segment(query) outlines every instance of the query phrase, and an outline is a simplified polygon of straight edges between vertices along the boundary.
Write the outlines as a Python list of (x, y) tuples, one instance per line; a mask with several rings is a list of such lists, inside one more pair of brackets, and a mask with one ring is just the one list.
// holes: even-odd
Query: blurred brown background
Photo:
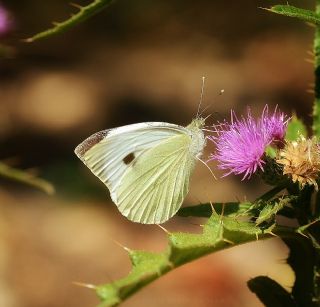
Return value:
[[(247, 105), (258, 115), (266, 103), (273, 107), (278, 104), (282, 110), (290, 113), (294, 110), (309, 124), (313, 96), (306, 91), (313, 86), (312, 65), (305, 60), (311, 58), (313, 28), (296, 21), (271, 14), (259, 8), (278, 3), (273, 1), (188, 1), (172, 0), (140, 1), (118, 0), (102, 13), (64, 34), (31, 44), (20, 42), (25, 38), (48, 27), (51, 21), (62, 20), (75, 10), (65, 0), (27, 1), (9, 0), (0, 3), (10, 11), (14, 26), (11, 31), (0, 38), (0, 44), (6, 51), (0, 62), (0, 158), (12, 166), (35, 171), (55, 185), (57, 191), (53, 198), (27, 187), (1, 179), (0, 196), (0, 306), (16, 307), (27, 306), (93, 306), (99, 302), (92, 291), (72, 285), (74, 281), (99, 284), (121, 277), (130, 270), (127, 254), (113, 240), (132, 248), (159, 251), (165, 247), (165, 235), (158, 227), (133, 224), (120, 215), (110, 200), (107, 190), (82, 164), (73, 153), (74, 147), (90, 134), (99, 130), (142, 121), (165, 121), (185, 125), (195, 116), (200, 96), (201, 76), (207, 76), (203, 107), (210, 106), (205, 115), (212, 114), (209, 123), (229, 116), (230, 108), (243, 113)], [(234, 248), (207, 257), (179, 269), (149, 286), (127, 301), (122, 306), (262, 306), (246, 287), (246, 280), (259, 274), (268, 275), (290, 288), (294, 275), (283, 263), (287, 250), (279, 240), (274, 239)], [(189, 205), (207, 201), (233, 201), (237, 199), (253, 199), (269, 188), (254, 178), (248, 183), (241, 182), (239, 178), (229, 178), (213, 181), (207, 169), (199, 165), (193, 177), (192, 188), (186, 201)], [(170, 230), (200, 231), (199, 221), (175, 217), (164, 226)], [(303, 1), (305, 7), (312, 7), (314, 1)], [(289, 1), (293, 5), (301, 5), (301, 1)], [(209, 146), (204, 157), (213, 149)], [(83, 5), (89, 1), (76, 1)]]

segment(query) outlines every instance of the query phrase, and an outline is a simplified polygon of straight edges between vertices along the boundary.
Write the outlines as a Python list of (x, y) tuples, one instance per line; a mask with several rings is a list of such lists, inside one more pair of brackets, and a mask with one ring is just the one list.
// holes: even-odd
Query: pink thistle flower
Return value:
[(283, 113), (278, 112), (276, 108), (272, 115), (268, 115), (268, 106), (265, 107), (260, 118), (256, 120), (253, 118), (249, 109), (246, 118), (238, 119), (234, 111), (231, 111), (231, 123), (225, 122), (215, 126), (216, 135), (208, 137), (216, 146), (216, 152), (210, 156), (210, 160), (216, 160), (218, 163), (218, 169), (227, 170), (224, 176), (232, 174), (243, 174), (242, 180), (249, 177), (259, 169), (263, 171), (264, 159), (264, 154), (267, 146), (274, 141), (283, 140), (286, 131), (287, 121)]
[(7, 34), (11, 29), (12, 27), (12, 19), (9, 12), (0, 4), (0, 36), (3, 35)]

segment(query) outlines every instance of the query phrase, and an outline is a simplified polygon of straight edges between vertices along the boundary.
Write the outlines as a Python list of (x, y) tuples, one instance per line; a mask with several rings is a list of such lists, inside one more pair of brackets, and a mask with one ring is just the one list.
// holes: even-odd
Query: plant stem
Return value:
[[(320, 26), (316, 25), (315, 35), (314, 40), (314, 49), (315, 81), (315, 99), (313, 113), (313, 131), (316, 136), (320, 136)], [(316, 14), (320, 16), (320, 0), (316, 0)]]
[(41, 190), (45, 192), (50, 195), (54, 194), (54, 188), (52, 184), (27, 172), (7, 166), (7, 165), (1, 162), (0, 163), (0, 177), (4, 177), (12, 180), (18, 182), (32, 186)]
[(52, 36), (53, 35), (59, 34), (64, 32), (78, 24), (86, 20), (92, 16), (98, 13), (111, 4), (113, 0), (95, 0), (92, 2), (85, 6), (82, 6), (75, 4), (72, 5), (75, 6), (80, 10), (75, 14), (68, 19), (62, 22), (55, 22), (53, 27), (41, 32), (34, 35), (24, 40), (24, 41), (29, 43)]
[[(314, 41), (314, 54), (315, 76), (315, 98), (313, 114), (313, 131), (316, 136), (320, 137), (320, 27), (318, 24), (316, 27)], [(319, 249), (316, 249), (316, 263), (314, 271), (314, 291), (316, 303), (319, 304), (320, 294), (320, 280), (319, 276), (320, 272), (320, 253)], [(318, 16), (320, 16), (320, 0), (315, 0), (315, 4), (316, 6), (315, 11)], [(319, 226), (318, 224), (310, 230), (318, 236), (320, 232)], [(317, 201), (315, 206), (319, 207), (319, 201)], [(316, 212), (319, 212), (319, 208), (316, 208)], [(318, 199), (320, 192), (318, 192)]]

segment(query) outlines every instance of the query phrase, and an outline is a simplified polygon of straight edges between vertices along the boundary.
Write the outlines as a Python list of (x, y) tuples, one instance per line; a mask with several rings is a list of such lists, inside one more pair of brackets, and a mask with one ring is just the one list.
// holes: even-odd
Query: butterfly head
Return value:
[(192, 122), (186, 127), (188, 128), (192, 131), (194, 131), (201, 130), (205, 125), (205, 119), (200, 117), (198, 117), (192, 120)]

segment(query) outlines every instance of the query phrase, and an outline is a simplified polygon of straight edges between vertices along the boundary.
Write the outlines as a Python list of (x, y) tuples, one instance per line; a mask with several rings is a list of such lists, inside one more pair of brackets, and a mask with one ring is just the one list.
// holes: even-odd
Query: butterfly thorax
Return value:
[(202, 118), (196, 118), (186, 127), (190, 132), (191, 136), (191, 140), (190, 151), (191, 155), (195, 156), (196, 157), (200, 157), (202, 154), (204, 146), (205, 148), (206, 140), (204, 134), (202, 130), (205, 124), (205, 120)]

